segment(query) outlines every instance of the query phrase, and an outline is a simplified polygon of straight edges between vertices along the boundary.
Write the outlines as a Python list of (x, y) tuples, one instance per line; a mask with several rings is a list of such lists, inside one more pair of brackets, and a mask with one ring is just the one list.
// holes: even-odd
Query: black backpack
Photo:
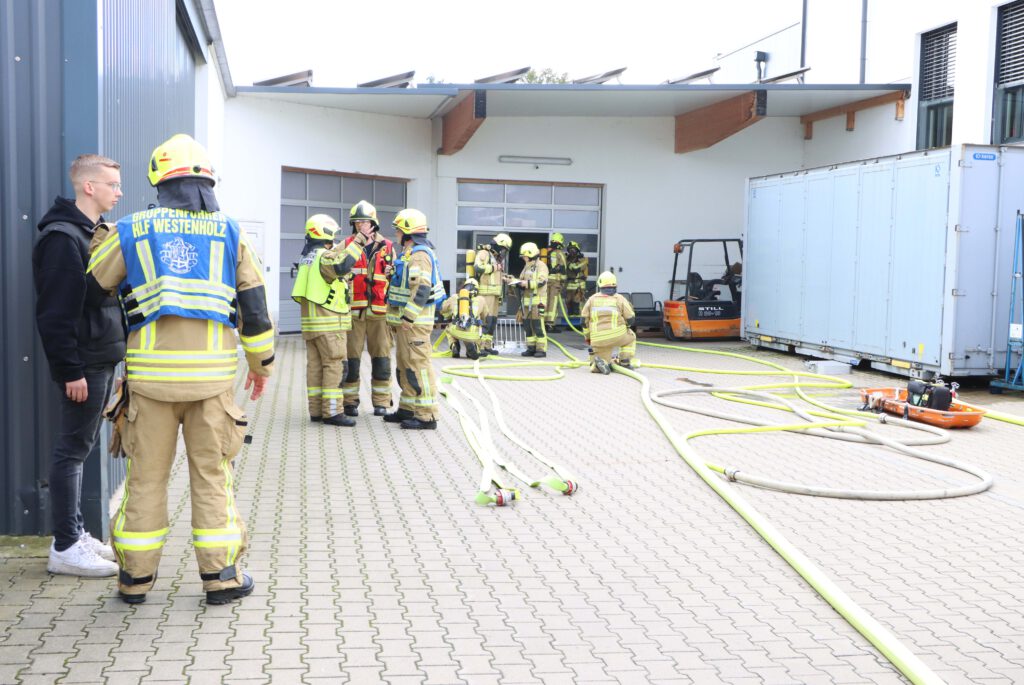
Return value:
[(907, 390), (907, 403), (915, 406), (943, 411), (949, 410), (952, 402), (952, 394), (949, 388), (944, 385), (936, 385), (914, 380), (908, 383)]

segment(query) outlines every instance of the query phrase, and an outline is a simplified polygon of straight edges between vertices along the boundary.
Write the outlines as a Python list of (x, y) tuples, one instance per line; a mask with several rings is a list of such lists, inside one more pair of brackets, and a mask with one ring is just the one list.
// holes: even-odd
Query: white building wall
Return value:
[(319, 107), (276, 102), (252, 96), (242, 95), (225, 102), (224, 145), (218, 188), (218, 198), (225, 212), (244, 222), (264, 222), (268, 298), (275, 317), (279, 293), (278, 268), (282, 261), (279, 246), (282, 166), (319, 170), (378, 175), (411, 179), (408, 189), (408, 203), (430, 215), (433, 209), (433, 152), (431, 146), (431, 125), (428, 120), (360, 113)]
[[(485, 121), (464, 149), (452, 156), (438, 156), (438, 207), (444, 227), (438, 241), (443, 250), (453, 254), (457, 179), (465, 178), (602, 184), (604, 192), (601, 268), (615, 266), (622, 291), (650, 291), (658, 298), (667, 298), (672, 265), (672, 244), (684, 237), (740, 237), (744, 219), (744, 190), (746, 177), (800, 166), (802, 129), (796, 119), (765, 119), (707, 150), (681, 154), (674, 153), (674, 118), (567, 118), (491, 118)], [(541, 166), (538, 170), (529, 165), (498, 163), (498, 155), (570, 157), (572, 166)]]

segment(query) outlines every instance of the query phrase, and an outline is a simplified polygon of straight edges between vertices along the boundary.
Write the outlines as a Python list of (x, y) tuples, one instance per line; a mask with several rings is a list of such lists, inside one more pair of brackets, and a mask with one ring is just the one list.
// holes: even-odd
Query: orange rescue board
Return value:
[(906, 401), (907, 390), (902, 388), (869, 388), (860, 390), (862, 400), (866, 405), (872, 397), (880, 398), (882, 410), (903, 418), (905, 411), (909, 419), (944, 428), (968, 428), (977, 425), (985, 414), (986, 410), (953, 400), (949, 410), (945, 411), (908, 405)]

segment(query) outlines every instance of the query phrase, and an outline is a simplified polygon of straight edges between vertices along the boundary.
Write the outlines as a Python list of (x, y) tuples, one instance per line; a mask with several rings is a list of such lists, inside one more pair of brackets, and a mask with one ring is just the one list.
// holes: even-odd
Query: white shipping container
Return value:
[(994, 375), (1004, 368), (1009, 322), (1009, 296), (1017, 211), (1024, 211), (1024, 148), (963, 145), (748, 179), (741, 335), (752, 344), (791, 351), (802, 347), (821, 357), (845, 361), (868, 360), (874, 368), (916, 377)]

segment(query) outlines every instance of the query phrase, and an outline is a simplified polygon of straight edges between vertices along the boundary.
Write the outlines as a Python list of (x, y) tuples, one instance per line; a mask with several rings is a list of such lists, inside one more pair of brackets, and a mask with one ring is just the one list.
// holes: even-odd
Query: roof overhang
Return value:
[[(904, 100), (909, 96), (909, 84), (671, 84), (645, 85), (545, 84), (420, 84), (415, 88), (238, 87), (238, 96), (367, 113), (427, 119), (444, 119), (443, 154), (453, 154), (464, 146), (487, 117), (676, 117), (676, 152), (684, 152), (709, 146), (765, 117), (799, 117), (809, 138), (813, 121), (846, 113), (848, 130), (852, 130), (854, 112), (892, 102), (897, 104), (897, 118), (902, 118)], [(696, 139), (691, 136), (696, 128), (703, 127)], [(681, 143), (680, 136), (690, 137)]]

